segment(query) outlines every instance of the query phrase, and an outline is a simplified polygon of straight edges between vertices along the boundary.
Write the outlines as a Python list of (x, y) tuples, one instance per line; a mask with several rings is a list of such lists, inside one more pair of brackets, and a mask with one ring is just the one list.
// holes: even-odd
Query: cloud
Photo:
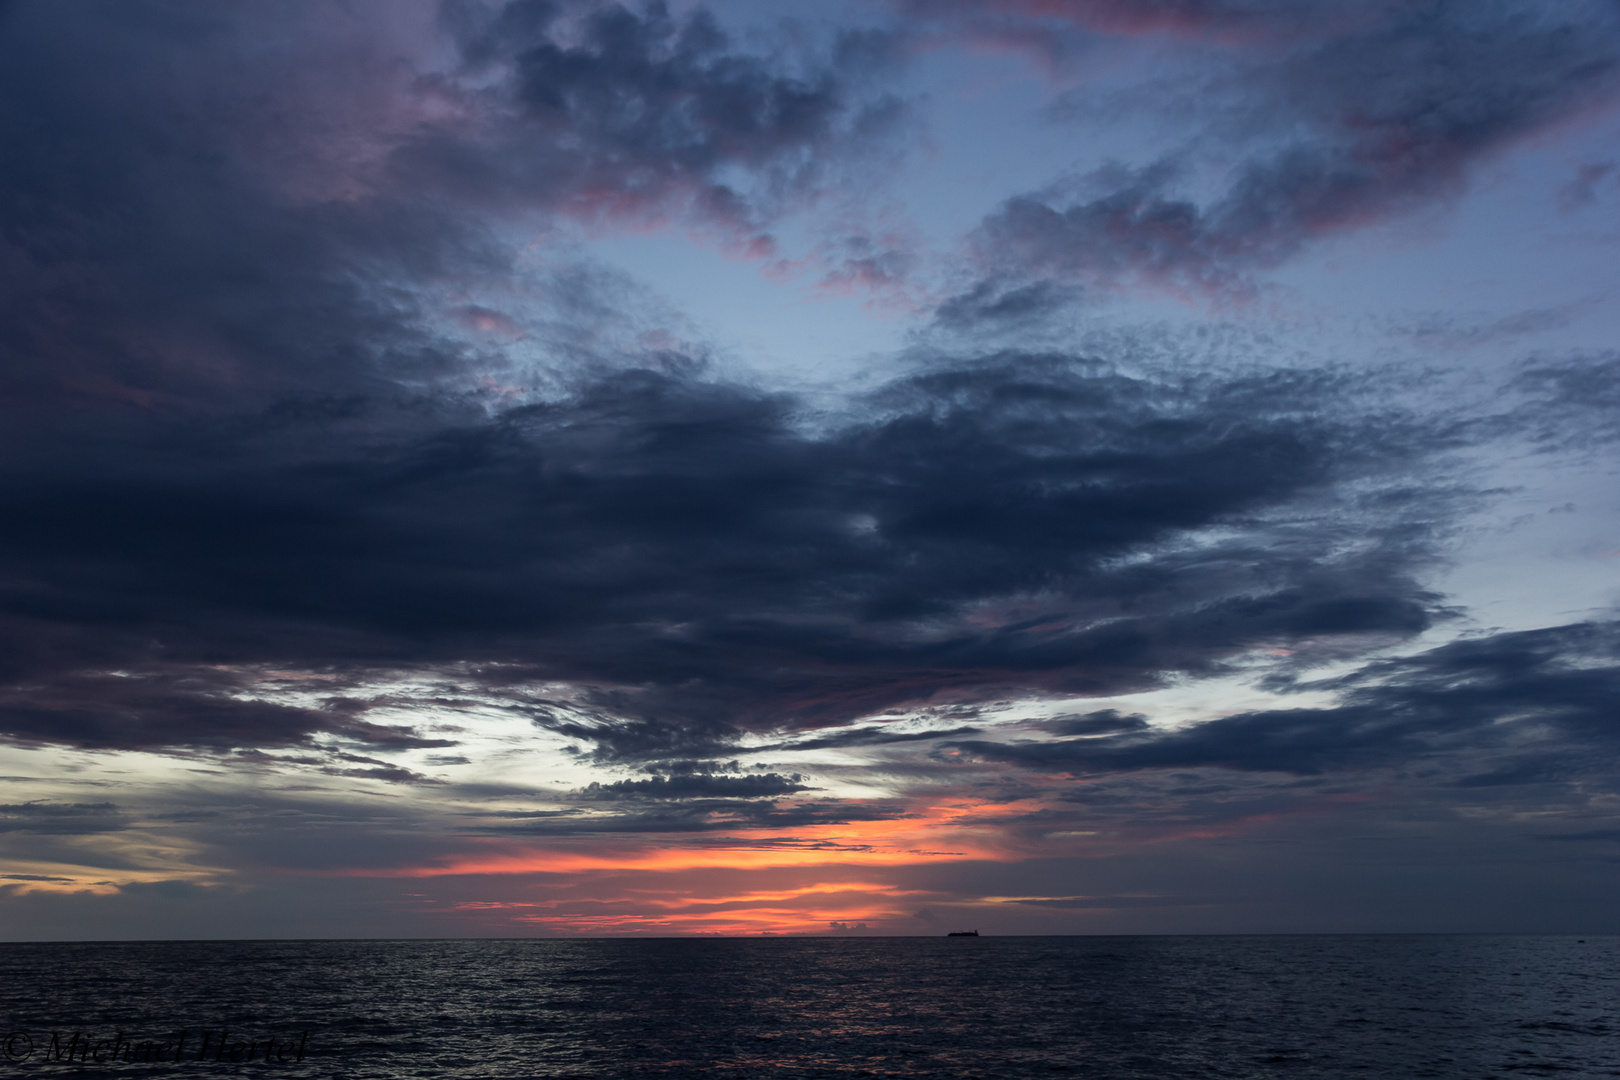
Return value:
[(472, 4), (453, 4), (445, 9), (462, 47), (461, 94), (477, 104), (474, 128), (441, 126), (400, 145), (391, 163), (411, 187), (443, 187), (462, 197), (549, 207), (575, 217), (653, 219), (685, 214), (726, 229), (753, 254), (768, 254), (775, 242), (759, 229), (779, 205), (819, 189), (840, 160), (859, 152), (892, 128), (902, 108), (895, 98), (867, 93), (874, 75), (890, 63), (893, 50), (880, 31), (844, 31), (821, 58), (740, 51), (712, 16), (702, 8), (676, 17), (660, 2), (633, 9), (615, 4), (577, 4), (514, 0), (491, 11)]
[(1609, 161), (1583, 163), (1577, 168), (1575, 177), (1561, 188), (1556, 195), (1556, 204), (1561, 212), (1568, 214), (1589, 206), (1597, 201), (1598, 188), (1613, 177), (1616, 163)]
[(1614, 442), (1620, 433), (1620, 356), (1610, 353), (1535, 359), (1523, 365), (1510, 387), (1524, 396), (1512, 418), (1538, 444), (1547, 451), (1590, 448)]
[[(850, 405), (847, 415), (806, 424), (794, 397), (694, 375), (629, 370), (580, 383), (570, 396), (470, 420), (454, 402), (437, 418), (425, 402), (402, 433), (298, 446), (227, 428), (193, 440), (183, 466), (160, 448), (176, 429), (161, 423), (107, 449), (0, 476), (0, 490), (17, 512), (0, 525), (0, 549), (14, 571), (4, 610), (12, 681), (4, 723), (13, 736), (101, 745), (291, 745), (320, 730), (376, 745), (443, 746), (452, 741), (367, 722), (347, 686), (397, 670), (441, 671), (462, 696), (492, 695), (608, 759), (715, 757), (741, 732), (840, 724), (893, 706), (1033, 694), (1104, 694), (1155, 686), (1171, 673), (1206, 674), (1259, 645), (1399, 638), (1428, 626), (1434, 601), (1410, 576), (1430, 550), (1404, 501), (1393, 515), (1342, 502), (1339, 484), (1401, 484), (1446, 441), (1424, 422), (1358, 400), (1362, 389), (1332, 373), (1129, 377), (1096, 360), (1011, 353), (960, 363), (941, 358)], [(530, 696), (537, 683), (572, 686), (563, 697)], [(1432, 512), (1444, 514), (1445, 492), (1431, 486)], [(279, 682), (269, 669), (319, 677)]]
[(1431, 315), (1405, 324), (1395, 323), (1390, 329), (1425, 347), (1456, 350), (1492, 345), (1522, 337), (1536, 335), (1568, 326), (1583, 309), (1592, 306), (1598, 297), (1589, 297), (1558, 305), (1529, 309), (1485, 320), (1470, 321)]
[(1304, 3), (1299, 0), (906, 0), (899, 5), (909, 17), (962, 23), (975, 37), (1004, 42), (1031, 42), (1041, 30), (1050, 35), (1070, 27), (1106, 36), (1159, 34), (1180, 37), (1211, 39), (1231, 44), (1275, 43), (1374, 18), (1386, 17), (1395, 4), (1388, 2), (1354, 4), (1339, 0)]
[(877, 727), (855, 728), (815, 737), (777, 744), (768, 748), (774, 750), (810, 750), (898, 744), (944, 738), (968, 734), (977, 734), (980, 729), (968, 726), (924, 731), (899, 732)]
[(785, 774), (771, 773), (722, 776), (709, 773), (690, 773), (602, 783), (594, 782), (585, 789), (585, 798), (609, 800), (642, 799), (738, 798), (757, 798), (774, 797), (809, 790), (800, 774)]
[(998, 899), (998, 902), (1040, 907), (1064, 909), (1102, 909), (1201, 906), (1235, 903), (1239, 898), (1227, 896), (1127, 896), (1026, 897)]
[[(0, 190), (8, 220), (0, 333), (0, 731), (13, 740), (103, 748), (450, 747), (448, 734), (381, 722), (400, 678), (442, 682), (444, 696), (513, 712), (578, 743), (586, 760), (635, 762), (724, 757), (748, 731), (781, 738), (898, 709), (1000, 698), (1115, 694), (1221, 672), (1257, 649), (1285, 646), (1319, 656), (1418, 634), (1436, 617), (1438, 599), (1418, 582), (1457, 494), (1438, 458), (1455, 439), (1442, 423), (1380, 404), (1373, 379), (1326, 371), (1123, 370), (1107, 358), (1017, 349), (986, 355), (913, 350), (906, 373), (836, 403), (724, 376), (612, 274), (554, 265), (541, 276), (502, 235), (516, 209), (674, 207), (742, 174), (736, 222), (753, 223), (843, 159), (845, 138), (879, 142), (884, 104), (866, 80), (885, 63), (885, 39), (857, 33), (795, 56), (741, 48), (701, 13), (528, 3), (401, 13), (383, 46), (366, 33), (385, 8), (297, 9), (276, 41), (321, 43), (323, 75), (304, 73), (298, 48), (259, 49), (251, 9), (134, 3), (101, 20), (72, 5), (12, 5), (0, 43)], [(965, 326), (1032, 318), (1062, 302), (1063, 289), (1006, 281), (941, 309)], [(319, 759), (340, 773), (420, 783), (404, 764)], [(545, 287), (531, 305), (512, 280)]]
[(986, 329), (997, 330), (1013, 327), (1021, 329), (1071, 305), (1079, 297), (1076, 289), (1059, 287), (1050, 281), (1023, 283), (982, 280), (965, 292), (949, 298), (933, 309), (934, 320), (944, 330), (960, 333)]
[[(173, 665), (139, 648), (120, 657), (133, 671), (61, 671), (47, 684), (26, 682), (0, 687), (0, 710), (7, 733), (15, 739), (121, 749), (186, 746), (226, 749), (239, 745), (288, 746), (303, 743), (318, 731), (375, 747), (393, 749), (452, 746), (451, 741), (421, 736), (413, 729), (369, 723), (340, 708), (302, 708), (243, 696), (254, 681), (247, 673), (222, 671), (204, 664)], [(28, 643), (15, 637), (11, 660), (0, 669), (12, 679), (41, 675), (52, 666), (41, 655), (57, 643)], [(26, 634), (27, 621), (0, 621), (14, 633)]]
[(1341, 699), (1332, 707), (1249, 711), (1169, 731), (1132, 730), (1112, 737), (1012, 743), (957, 741), (945, 745), (988, 759), (1079, 774), (1213, 766), (1228, 769), (1314, 774), (1449, 759), (1487, 768), (1459, 779), (1467, 787), (1566, 782), (1590, 773), (1607, 774), (1619, 749), (1612, 704), (1620, 687), (1620, 622), (1589, 622), (1457, 641), (1413, 656), (1375, 662), (1339, 679), (1313, 683), (1273, 682), (1278, 690), (1334, 690)]
[(1145, 717), (1140, 714), (1121, 715), (1116, 709), (1106, 709), (1079, 715), (1069, 715), (1057, 717), (1041, 722), (1041, 727), (1059, 736), (1111, 736), (1146, 731), (1149, 726)]
[(1542, 835), (1540, 839), (1564, 841), (1599, 841), (1620, 842), (1620, 829), (1607, 829), (1605, 830), (1591, 830), (1575, 833)]
[[(659, 929), (906, 928), (888, 908), (963, 912), (991, 901), (1030, 931), (1142, 927), (1062, 919), (1215, 902), (1235, 865), (1257, 874), (1267, 911), (1360, 910), (1418, 863), (1489, 896), (1488, 876), (1454, 873), (1501, 828), (1461, 813), (1387, 876), (1330, 877), (1329, 845), (1401, 839), (1453, 809), (1533, 811), (1553, 840), (1611, 842), (1615, 629), (1599, 623), (1485, 637), (1372, 664), (1450, 615), (1426, 582), (1475, 496), (1458, 477), (1514, 437), (1552, 452), (1606, 441), (1614, 412), (1608, 356), (1535, 360), (1507, 388), (1513, 414), (1464, 423), (1400, 372), (1288, 366), (1287, 345), (1225, 339), (1226, 366), (1140, 327), (1082, 335), (1062, 318), (1101, 289), (1145, 285), (1234, 296), (1323, 236), (1445, 202), (1494, 154), (1609, 102), (1613, 19), (1596, 7), (1087, 0), (936, 5), (893, 32), (824, 33), (812, 25), (731, 33), (694, 6), (349, 0), (342, 5), (11, 1), (0, 21), (0, 734), (34, 775), (0, 817), (13, 868), (1, 890), (34, 936), (215, 934), (252, 933), (434, 935), (642, 925)], [(922, 281), (955, 280), (902, 211), (878, 213), (883, 166), (906, 144), (909, 109), (882, 86), (906, 44), (933, 32), (1085, 59), (1135, 34), (1168, 63), (1154, 75), (1207, 99), (1212, 138), (1014, 198), (983, 226), (975, 283), (936, 308), (934, 330), (851, 389), (802, 391), (754, 373), (625, 276), (578, 256), (578, 242), (618, 230), (668, 229), (780, 273), (920, 304)], [(1261, 690), (1309, 693), (1170, 731), (1154, 705), (1076, 706), (1073, 699), (1166, 689), (1187, 708), (1271, 671)], [(1538, 332), (1563, 308), (1439, 329), (1459, 346)], [(1562, 201), (1576, 211), (1614, 180), (1601, 156), (1575, 179)], [(156, 771), (130, 770), (128, 751), (172, 754)], [(1254, 854), (1289, 841), (1319, 863)]]
[[(651, 788), (650, 804), (607, 813), (556, 815), (514, 823), (464, 827), (461, 831), (483, 836), (526, 836), (549, 837), (720, 832), (802, 828), (897, 820), (910, 816), (903, 804), (854, 802), (846, 800), (824, 799), (783, 806), (771, 798), (752, 798), (762, 793), (742, 784), (725, 798), (661, 795)], [(801, 837), (760, 838), (751, 836), (741, 839), (725, 838), (726, 846), (815, 845), (818, 841)], [(643, 793), (620, 788), (610, 798), (648, 798)], [(586, 793), (587, 800), (608, 786)]]
[[(1480, 162), (1515, 142), (1612, 103), (1620, 64), (1620, 21), (1609, 6), (1581, 2), (1557, 8), (1515, 2), (1383, 5), (1346, 21), (1326, 20), (1293, 44), (1259, 41), (1227, 58), (1243, 72), (1218, 78), (1208, 91), (1244, 117), (1244, 129), (1229, 132), (1245, 149), (1238, 163), (1218, 171), (1203, 165), (1203, 152), (1190, 147), (1143, 166), (1116, 165), (1010, 199), (982, 224), (973, 242), (988, 273), (1045, 276), (1109, 289), (1143, 286), (1229, 297), (1251, 293), (1253, 272), (1277, 266), (1325, 235), (1367, 226), (1457, 195)], [(1149, 24), (1220, 30), (1234, 26), (1228, 17), (1266, 21), (1310, 13), (1313, 5), (1182, 5), (1081, 3), (1018, 6), (1041, 19), (1071, 17), (1103, 31), (1124, 26), (1133, 12)]]
[(254, 409), (302, 415), (309, 423), (375, 424), (388, 409), (407, 409), (423, 386), (511, 384), (513, 340), (558, 354), (603, 354), (597, 322), (623, 298), (601, 296), (601, 281), (522, 280), (534, 271), (520, 245), (537, 233), (549, 248), (567, 217), (637, 228), (670, 221), (719, 232), (722, 243), (768, 255), (770, 221), (843, 178), (845, 167), (888, 146), (899, 105), (872, 87), (886, 60), (881, 35), (850, 32), (830, 42), (751, 52), (734, 44), (707, 13), (599, 4), (446, 5), (357, 3), (333, 10), (305, 4), (271, 14), (245, 6), (139, 0), (112, 11), (78, 3), (9, 5), (0, 50), (0, 200), (8, 227), (0, 252), (0, 391), (10, 403), (77, 398), (89, 433), (151, 410), (245, 421)]
[[(0, 805), (0, 832), (16, 832), (55, 835), (80, 835), (110, 832), (126, 828), (127, 822), (113, 803), (58, 803), (43, 801), (34, 801), (29, 803)], [(54, 880), (46, 878), (17, 877), (10, 880)]]

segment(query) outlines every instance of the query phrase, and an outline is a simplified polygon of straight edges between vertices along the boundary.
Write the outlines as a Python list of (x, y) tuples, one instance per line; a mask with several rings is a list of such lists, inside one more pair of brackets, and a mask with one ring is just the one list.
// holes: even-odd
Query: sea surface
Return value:
[(1620, 1076), (1620, 938), (1433, 936), (1268, 936), (1260, 937), (789, 938), (592, 940), (223, 942), (0, 945), (0, 1078), (67, 1075), (373, 1078), (666, 1077), (960, 1077), (1231, 1078)]

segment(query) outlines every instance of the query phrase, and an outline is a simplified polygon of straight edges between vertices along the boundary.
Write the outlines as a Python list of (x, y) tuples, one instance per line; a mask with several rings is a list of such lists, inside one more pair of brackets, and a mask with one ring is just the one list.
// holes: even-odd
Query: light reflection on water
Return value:
[[(246, 1071), (292, 1077), (390, 1078), (691, 1076), (1188, 1077), (1374, 1077), (1620, 1076), (1620, 938), (1306, 936), (1276, 937), (733, 939), (46, 944), (0, 945), (5, 1031), (28, 1032), (38, 1048), (30, 1061), (0, 1067), (18, 1075), (213, 1075)], [(40, 1062), (50, 1032), (165, 1039), (180, 1028), (258, 1039), (310, 1033), (305, 1062), (47, 1065)]]

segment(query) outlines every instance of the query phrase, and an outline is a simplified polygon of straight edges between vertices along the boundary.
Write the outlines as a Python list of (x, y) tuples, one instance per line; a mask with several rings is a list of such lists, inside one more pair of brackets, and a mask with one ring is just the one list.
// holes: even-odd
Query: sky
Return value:
[(4, 940), (641, 935), (1302, 932), (1620, 932), (1620, 307), (1620, 7), (1611, 0), (883, 0), (617, 4), (575, 0), (3, 0), (0, 9), (0, 930)]

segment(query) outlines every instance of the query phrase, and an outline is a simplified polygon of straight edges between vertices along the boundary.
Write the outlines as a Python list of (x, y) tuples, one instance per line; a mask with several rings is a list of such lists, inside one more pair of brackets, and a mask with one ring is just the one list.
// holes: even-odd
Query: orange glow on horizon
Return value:
[(661, 844), (635, 840), (604, 849), (599, 840), (590, 851), (573, 850), (588, 839), (575, 837), (545, 849), (503, 841), (479, 840), (482, 851), (437, 864), (406, 867), (349, 869), (331, 872), (332, 876), (421, 878), (426, 877), (580, 872), (597, 870), (674, 871), (693, 869), (734, 869), (745, 870), (837, 864), (894, 866), (937, 861), (1014, 861), (1031, 853), (1009, 843), (1001, 828), (976, 823), (974, 815), (989, 807), (1004, 815), (1018, 808), (1020, 803), (989, 804), (972, 800), (954, 799), (919, 808), (901, 818), (800, 827), (791, 836), (754, 841), (735, 836), (710, 839), (707, 833), (682, 834), (689, 839)]
[[(861, 881), (842, 883), (815, 883), (795, 888), (750, 892), (732, 896), (699, 896), (646, 898), (629, 896), (611, 899), (556, 899), (536, 901), (464, 901), (451, 905), (454, 913), (494, 913), (506, 922), (553, 928), (576, 933), (647, 932), (730, 935), (772, 933), (801, 934), (843, 929), (872, 929), (908, 915), (885, 901), (922, 896), (939, 897), (925, 890), (901, 889), (882, 883)], [(623, 909), (630, 905), (660, 909), (652, 912)], [(615, 908), (619, 910), (577, 910), (590, 907)], [(793, 905), (796, 900), (808, 902), (803, 906)]]
[[(592, 936), (631, 934), (722, 936), (930, 933), (947, 911), (967, 927), (1031, 900), (1086, 900), (1083, 880), (1062, 897), (987, 896), (908, 884), (900, 868), (976, 861), (1005, 864), (1058, 855), (1106, 856), (1146, 845), (1204, 840), (1244, 833), (1276, 819), (1321, 811), (1325, 799), (1312, 800), (1291, 813), (1272, 810), (1233, 819), (1216, 827), (1165, 822), (1129, 829), (1054, 829), (1031, 824), (1052, 808), (1040, 796), (999, 803), (956, 795), (916, 802), (899, 816), (766, 832), (655, 834), (590, 835), (550, 838), (473, 837), (469, 848), (424, 865), (327, 871), (332, 876), (407, 879), (486, 879), (446, 883), (441, 900), (411, 895), (441, 917), (494, 933), (519, 931)], [(1107, 898), (1099, 898), (1098, 912), (1110, 909)]]

